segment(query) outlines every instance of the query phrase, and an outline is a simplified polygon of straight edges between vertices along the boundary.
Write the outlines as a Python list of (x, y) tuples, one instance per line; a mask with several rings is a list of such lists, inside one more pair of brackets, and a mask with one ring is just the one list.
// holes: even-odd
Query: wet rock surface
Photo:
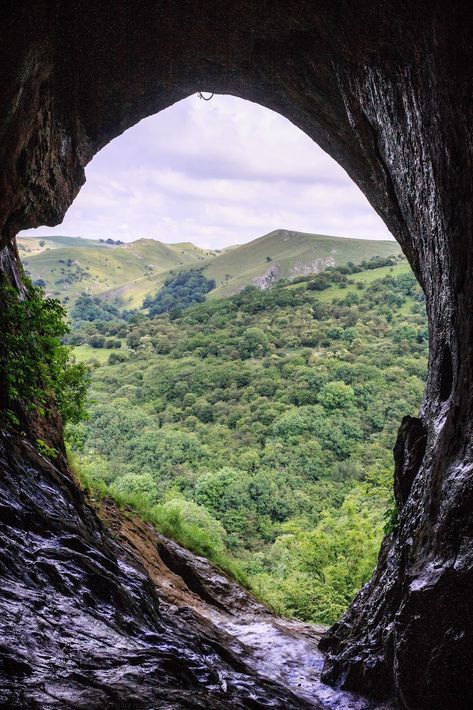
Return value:
[(338, 691), (321, 682), (320, 678), (324, 661), (323, 655), (317, 646), (326, 628), (276, 616), (244, 589), (221, 572), (204, 558), (197, 556), (162, 536), (155, 530), (132, 515), (125, 515), (117, 510), (112, 502), (100, 503), (99, 513), (107, 526), (133, 556), (142, 562), (156, 587), (159, 597), (169, 613), (188, 619), (208, 633), (211, 628), (227, 649), (256, 672), (259, 677), (271, 680), (291, 690), (312, 707), (328, 710), (390, 710), (391, 705), (378, 703), (367, 698), (344, 691)]
[[(473, 308), (473, 180), (471, 168), (473, 161), (473, 14), (468, 2), (383, 0), (258, 2), (244, 0), (234, 3), (153, 1), (102, 3), (36, 1), (2, 5), (2, 41), (0, 45), (0, 245), (0, 270), (13, 283), (17, 283), (18, 263), (12, 240), (20, 228), (59, 223), (84, 180), (84, 167), (98, 150), (133, 123), (196, 91), (226, 92), (258, 102), (281, 113), (305, 131), (346, 169), (398, 239), (426, 293), (430, 334), (430, 359), (426, 393), (419, 420), (425, 433), (425, 454), (416, 473), (410, 468), (398, 492), (402, 505), (397, 532), (383, 543), (375, 576), (357, 597), (345, 616), (321, 641), (327, 656), (324, 677), (332, 683), (382, 696), (395, 692), (403, 708), (437, 710), (470, 708), (473, 695), (473, 521)], [(109, 658), (100, 641), (102, 623), (116, 615), (133, 625), (125, 608), (140, 608), (141, 591), (126, 599), (102, 582), (87, 603), (96, 605), (97, 649), (90, 648), (91, 658)], [(34, 571), (38, 596), (43, 584), (48, 604), (54, 572), (48, 557), (36, 560), (34, 533), (23, 543), (25, 554), (14, 561), (15, 535), (11, 540), (13, 562), (24, 585)], [(58, 532), (52, 548), (75, 605), (74, 564)], [(88, 673), (89, 692), (117, 684), (120, 670), (96, 671), (93, 660)], [(32, 488), (29, 495), (5, 506), (4, 520), (36, 516), (21, 510), (36, 499)], [(36, 665), (29, 676), (23, 663), (28, 649), (15, 661), (15, 651), (8, 662), (26, 686), (41, 675)], [(176, 647), (185, 657), (184, 668), (190, 668), (195, 642), (176, 634)], [(51, 647), (63, 666), (59, 641), (45, 620), (35, 631), (39, 639), (51, 635)], [(404, 461), (417, 461), (417, 454), (406, 437)], [(43, 489), (38, 488), (36, 507), (53, 505)], [(88, 535), (97, 535), (94, 521), (86, 516), (81, 523)], [(42, 677), (61, 678), (45, 661)], [(34, 441), (35, 422), (25, 421), (24, 430)], [(82, 639), (79, 620), (72, 614), (71, 627)], [(152, 627), (151, 602), (143, 616)], [(21, 599), (5, 584), (3, 595)], [(163, 684), (169, 676), (161, 669)]]
[(101, 521), (72, 481), (67, 470), (44, 459), (27, 443), (5, 436), (0, 439), (0, 631), (0, 707), (16, 709), (43, 708), (150, 708), (310, 708), (346, 710), (373, 710), (381, 706), (346, 692), (339, 692), (319, 682), (324, 658), (317, 647), (323, 628), (278, 618), (206, 560), (196, 556), (158, 534), (150, 525), (117, 510), (111, 502), (96, 504)]
[[(34, 451), (29, 444), (4, 436), (0, 441), (0, 707), (9, 709), (52, 708), (126, 708), (131, 710), (145, 708), (295, 708), (314, 707), (281, 685), (259, 677), (248, 664), (249, 657), (230, 648), (223, 633), (189, 607), (178, 606), (159, 593), (136, 555), (126, 551), (103, 526), (65, 471), (53, 465)], [(166, 575), (168, 583), (172, 573), (167, 569)]]

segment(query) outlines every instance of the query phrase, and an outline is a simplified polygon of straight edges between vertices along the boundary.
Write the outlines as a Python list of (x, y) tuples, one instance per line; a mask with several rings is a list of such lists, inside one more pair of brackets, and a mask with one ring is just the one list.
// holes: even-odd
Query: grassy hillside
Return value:
[(270, 285), (281, 278), (290, 279), (307, 274), (320, 272), (328, 266), (339, 266), (351, 261), (357, 264), (374, 256), (383, 257), (401, 253), (399, 245), (393, 241), (374, 241), (336, 237), (283, 230), (276, 230), (271, 233), (218, 255), (203, 269), (207, 278), (215, 279), (217, 286), (211, 297), (227, 296), (238, 292), (245, 285), (253, 283), (261, 287)]
[(427, 332), (423, 295), (404, 262), (392, 266), (345, 274), (338, 269), (265, 291), (250, 287), (229, 298), (215, 298), (173, 314), (149, 318), (142, 313), (125, 324), (110, 325), (124, 341), (118, 351), (101, 349), (100, 359), (109, 363), (93, 369), (90, 420), (70, 428), (69, 435), (87, 485), (139, 510), (161, 530), (233, 572), (238, 564), (260, 595), (285, 614), (326, 624), (338, 618), (357, 590), (371, 576), (385, 525), (391, 530), (397, 523), (392, 497), (392, 449), (401, 417), (418, 412), (426, 370)]
[(99, 240), (87, 239), (81, 237), (61, 236), (51, 236), (49, 237), (18, 237), (17, 240), (20, 251), (24, 257), (28, 254), (39, 254), (48, 250), (62, 248), (86, 248), (97, 247), (108, 248), (107, 244)]
[(143, 239), (128, 244), (110, 245), (99, 241), (68, 237), (53, 237), (44, 239), (19, 238), (19, 246), (23, 261), (33, 280), (42, 279), (46, 284), (46, 293), (70, 302), (83, 291), (111, 297), (121, 296), (126, 307), (133, 308), (141, 305), (144, 295), (153, 290), (162, 282), (169, 270), (192, 266), (208, 259), (213, 253), (186, 243), (167, 245), (155, 240)]
[(205, 276), (216, 281), (217, 286), (210, 298), (232, 295), (250, 283), (266, 289), (282, 278), (287, 279), (321, 271), (328, 266), (339, 266), (348, 262), (359, 263), (374, 256), (383, 257), (401, 253), (397, 242), (350, 239), (282, 230), (277, 230), (250, 242), (220, 251), (203, 250), (190, 243), (167, 244), (154, 240), (142, 239), (126, 244), (107, 244), (102, 241), (68, 237), (19, 238), (19, 247), (26, 267), (34, 280), (41, 279), (46, 282), (46, 292), (70, 304), (83, 290), (109, 299), (120, 298), (127, 309), (139, 308), (148, 294), (154, 294), (162, 285), (169, 272), (200, 266)]
[[(114, 285), (106, 290), (97, 293), (107, 299), (119, 298), (128, 309), (141, 307), (144, 299), (148, 294), (153, 293), (162, 286), (170, 271), (178, 271), (184, 268), (191, 268), (200, 266), (208, 260), (213, 258), (217, 252), (202, 249), (190, 243), (164, 244), (155, 240), (146, 240), (142, 239), (123, 246), (127, 254), (138, 260), (141, 267), (145, 266), (145, 271), (140, 276), (122, 282), (118, 287)], [(146, 269), (146, 264), (150, 264), (154, 267)]]

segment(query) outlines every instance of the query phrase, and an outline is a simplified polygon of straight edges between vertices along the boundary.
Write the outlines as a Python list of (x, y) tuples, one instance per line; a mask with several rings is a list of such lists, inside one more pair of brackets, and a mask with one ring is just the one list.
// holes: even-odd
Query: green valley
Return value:
[[(96, 495), (110, 495), (194, 551), (209, 557), (249, 586), (281, 613), (306, 620), (327, 623), (336, 620), (374, 568), (381, 537), (397, 524), (392, 491), (392, 449), (401, 417), (418, 412), (426, 374), (428, 339), (423, 294), (403, 258), (394, 256), (391, 242), (383, 259), (365, 253), (343, 252), (349, 266), (329, 266), (322, 272), (280, 281), (267, 291), (249, 285), (230, 297), (219, 297), (219, 274), (206, 266), (202, 273), (218, 282), (205, 301), (151, 317), (144, 312), (124, 313), (115, 305), (85, 297), (78, 301), (71, 342), (80, 342), (87, 330), (104, 339), (98, 349), (84, 344), (75, 349), (85, 360), (100, 350), (100, 360), (94, 356), (89, 420), (68, 426), (68, 441), (83, 483)], [(247, 244), (211, 258), (210, 264), (232, 257)], [(379, 254), (379, 244), (364, 242), (365, 248)], [(95, 330), (97, 322), (105, 323), (106, 336)]]
[(164, 244), (158, 241), (141, 239), (128, 244), (68, 237), (30, 238), (20, 237), (18, 242), (24, 265), (34, 282), (40, 282), (48, 295), (58, 298), (67, 305), (74, 302), (80, 293), (100, 294), (104, 298), (114, 299), (119, 298), (128, 309), (140, 306), (145, 296), (156, 289), (164, 280), (168, 271), (201, 264), (213, 256), (214, 252), (203, 250), (190, 244)]

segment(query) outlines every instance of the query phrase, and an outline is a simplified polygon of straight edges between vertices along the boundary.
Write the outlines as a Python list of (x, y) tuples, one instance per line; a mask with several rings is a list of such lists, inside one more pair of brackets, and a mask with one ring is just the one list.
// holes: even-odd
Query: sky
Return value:
[(227, 95), (216, 95), (208, 102), (194, 95), (135, 125), (102, 149), (86, 168), (86, 182), (60, 225), (54, 228), (42, 227), (22, 233), (40, 236), (55, 234), (93, 238), (110, 238), (130, 241), (144, 237), (169, 242), (190, 241), (204, 248), (217, 248), (249, 241), (278, 228), (339, 236), (373, 239), (392, 238), (387, 228), (343, 169), (306, 135), (282, 116), (257, 104)]

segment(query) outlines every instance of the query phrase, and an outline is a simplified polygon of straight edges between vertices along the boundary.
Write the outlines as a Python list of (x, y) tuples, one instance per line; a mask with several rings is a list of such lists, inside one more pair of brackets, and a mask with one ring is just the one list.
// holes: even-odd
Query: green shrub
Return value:
[(65, 312), (59, 301), (43, 297), (42, 291), (25, 278), (25, 296), (20, 296), (17, 290), (4, 281), (0, 285), (0, 330), (2, 337), (0, 344), (0, 381), (1, 385), (0, 416), (6, 423), (19, 424), (17, 414), (24, 408), (41, 413), (49, 401), (55, 401), (65, 421), (76, 422), (85, 417), (85, 400), (89, 374), (84, 364), (76, 364), (69, 348), (62, 344), (61, 339), (69, 330), (64, 320)]
[(53, 460), (57, 458), (58, 454), (57, 449), (49, 446), (41, 439), (36, 439), (36, 443), (35, 441), (37, 451), (44, 457), (49, 458)]

